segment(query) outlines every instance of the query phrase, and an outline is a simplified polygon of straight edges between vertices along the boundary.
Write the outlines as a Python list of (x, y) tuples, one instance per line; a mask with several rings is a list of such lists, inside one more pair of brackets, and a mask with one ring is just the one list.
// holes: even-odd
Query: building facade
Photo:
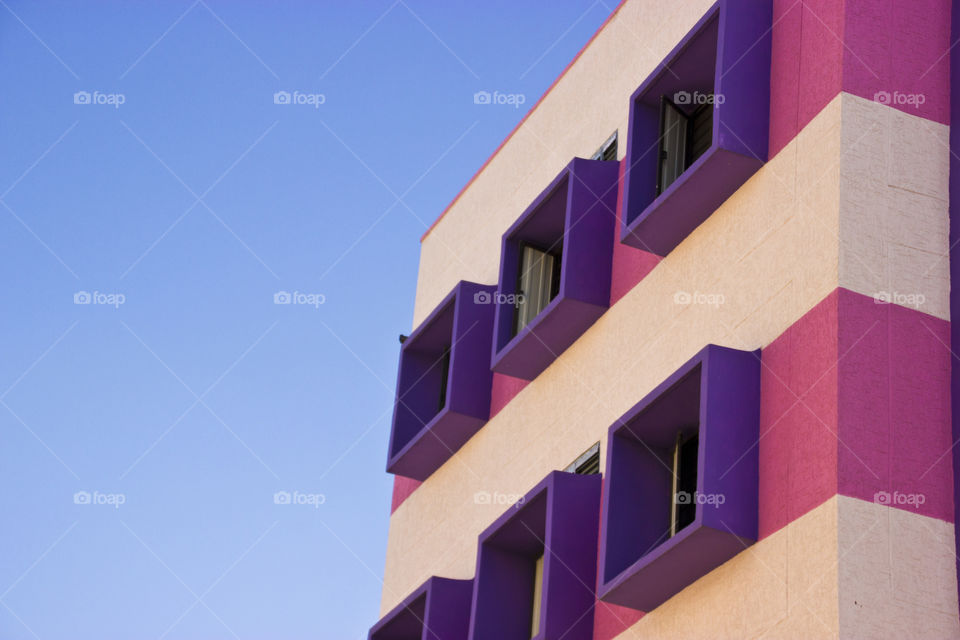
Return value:
[(960, 206), (959, 133), (951, 135), (951, 69), (960, 70), (951, 0), (625, 0), (423, 237), (412, 333), (402, 345), (387, 470), (396, 475), (381, 607), (371, 640), (690, 638), (960, 638), (955, 524), (958, 451), (951, 396), (960, 390), (951, 349), (951, 253), (960, 236), (950, 217)]

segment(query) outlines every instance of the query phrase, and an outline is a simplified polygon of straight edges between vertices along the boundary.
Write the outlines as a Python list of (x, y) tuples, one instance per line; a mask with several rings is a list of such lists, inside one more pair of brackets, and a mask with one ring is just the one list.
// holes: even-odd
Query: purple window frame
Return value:
[[(624, 214), (620, 229), (622, 243), (662, 256), (666, 255), (703, 222), (752, 175), (766, 162), (768, 152), (772, 0), (719, 0), (700, 20), (631, 96), (624, 182)], [(715, 96), (711, 146), (662, 192), (658, 194), (660, 96), (678, 98), (684, 91), (690, 97), (686, 104), (698, 104), (698, 96)], [(712, 67), (703, 63), (710, 58), (715, 63)]]
[[(760, 352), (747, 352), (709, 344), (619, 419), (609, 428), (597, 593), (604, 601), (648, 612), (756, 541), (758, 516), (758, 452), (760, 380)], [(689, 497), (697, 504), (694, 522), (669, 536), (672, 469), (669, 453), (679, 430), (698, 427), (697, 495)]]
[(368, 635), (368, 640), (464, 640), (468, 631), (473, 584), (473, 580), (458, 580), (446, 578), (431, 577), (372, 627)]
[[(495, 286), (461, 281), (405, 341), (401, 348), (398, 378), (387, 465), (388, 472), (424, 481), (485, 424), (489, 416), (492, 375), (489, 366), (489, 350), (492, 339), (495, 293)], [(438, 409), (441, 370), (438, 366), (445, 345), (451, 346), (444, 407)]]
[[(528, 380), (534, 379), (599, 318), (609, 305), (619, 162), (574, 158), (503, 235), (499, 281), (499, 299), (504, 303), (496, 305), (494, 337), (491, 368), (496, 372)], [(539, 244), (544, 248), (562, 244), (559, 293), (540, 313), (514, 336), (513, 331), (516, 308), (511, 302), (517, 291), (517, 279), (521, 254), (520, 245), (525, 242)]]
[(539, 632), (532, 640), (591, 640), (593, 636), (593, 620), (601, 483), (600, 475), (582, 475), (554, 470), (479, 536), (469, 640), (530, 640), (533, 607), (534, 561), (543, 552), (542, 594)]

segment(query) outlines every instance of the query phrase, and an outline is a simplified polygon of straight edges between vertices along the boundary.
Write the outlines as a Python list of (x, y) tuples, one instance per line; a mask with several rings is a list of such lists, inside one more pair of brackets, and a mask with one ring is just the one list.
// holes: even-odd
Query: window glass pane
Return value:
[(662, 103), (661, 133), (660, 144), (660, 172), (659, 191), (662, 192), (677, 179), (686, 167), (686, 158), (688, 123), (688, 118), (668, 100), (664, 99)]
[(531, 638), (535, 637), (539, 633), (540, 625), (540, 618), (542, 594), (543, 582), (543, 564), (544, 558), (542, 554), (536, 559), (534, 569), (534, 584), (532, 614), (531, 625)]
[(552, 255), (530, 246), (524, 246), (520, 263), (519, 292), (522, 296), (517, 307), (517, 333), (528, 324), (545, 308), (556, 294), (559, 283), (558, 274), (559, 260)]

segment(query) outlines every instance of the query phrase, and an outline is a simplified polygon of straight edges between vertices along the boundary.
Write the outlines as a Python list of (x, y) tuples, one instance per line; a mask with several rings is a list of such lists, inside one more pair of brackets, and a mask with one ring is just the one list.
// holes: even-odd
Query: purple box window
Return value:
[(539, 632), (532, 640), (588, 640), (592, 639), (601, 480), (600, 475), (580, 475), (557, 471), (551, 473), (522, 499), (511, 507), (479, 537), (469, 640), (531, 640), (536, 558), (543, 556)]
[[(611, 239), (615, 231), (617, 187), (619, 162), (574, 158), (535, 200), (503, 236), (498, 301), (496, 312), (492, 365), (494, 371), (531, 381), (581, 335), (609, 306), (613, 243)], [(531, 244), (547, 250), (561, 249), (559, 292), (534, 319), (514, 335), (516, 306), (510, 303), (518, 293), (518, 275), (522, 244)]]
[[(610, 427), (602, 521), (598, 594), (602, 600), (648, 612), (744, 549), (756, 540), (758, 515), (758, 449), (760, 378), (760, 354), (708, 345)], [(694, 521), (670, 536), (673, 469), (671, 453), (679, 431), (698, 431), (696, 495), (686, 495), (686, 504), (696, 504)]]
[[(624, 187), (625, 213), (621, 227), (621, 241), (631, 246), (665, 257), (766, 162), (768, 150), (772, 0), (721, 0), (714, 5), (631, 96)], [(662, 192), (658, 193), (658, 169), (660, 162), (661, 97), (666, 97), (689, 115), (699, 104), (713, 104), (711, 145)]]
[(401, 349), (396, 398), (386, 471), (424, 481), (460, 448), (488, 420), (492, 380), (489, 364), (489, 350), (492, 339), (495, 287), (461, 281), (420, 326), (405, 340)]
[(473, 580), (457, 580), (445, 578), (431, 577), (375, 625), (369, 632), (368, 640), (465, 640), (468, 630), (473, 584)]

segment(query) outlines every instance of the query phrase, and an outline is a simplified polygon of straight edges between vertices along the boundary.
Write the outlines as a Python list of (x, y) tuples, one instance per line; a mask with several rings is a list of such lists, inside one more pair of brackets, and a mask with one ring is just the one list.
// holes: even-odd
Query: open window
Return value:
[(483, 532), (479, 537), (470, 636), (472, 640), (591, 640), (593, 636), (593, 611), (595, 604), (596, 551), (600, 493), (600, 477), (579, 475), (555, 471), (550, 474)]
[(757, 441), (759, 428), (760, 354), (708, 345), (613, 424), (609, 430), (601, 540), (598, 594), (602, 600), (644, 611), (652, 609), (749, 546), (757, 538), (758, 470)]
[(618, 154), (618, 133), (616, 130), (590, 158), (594, 160), (616, 161)]
[(696, 432), (692, 435), (686, 434), (682, 430), (677, 432), (677, 437), (671, 457), (672, 468), (671, 513), (670, 520), (671, 536), (675, 535), (685, 527), (693, 523), (696, 513), (696, 507), (698, 440)]
[(719, 0), (680, 42), (631, 96), (624, 180), (624, 211), (620, 237), (625, 244), (664, 256), (700, 225), (766, 161), (768, 146), (772, 1), (768, 0)]
[(514, 335), (533, 321), (559, 293), (562, 258), (562, 253), (559, 247), (543, 249), (526, 243), (522, 244), (517, 287), (518, 293), (516, 304), (515, 325)]
[(598, 475), (601, 473), (600, 466), (600, 443), (597, 442), (570, 464), (564, 471), (585, 475)]
[(492, 378), (489, 366), (489, 352), (493, 328), (495, 287), (462, 281), (454, 289), (413, 333), (402, 342), (395, 404), (387, 466), (389, 472), (423, 481), (459, 449), (488, 419)]
[(660, 137), (659, 141), (660, 159), (658, 167), (658, 194), (662, 193), (709, 148), (712, 137), (712, 104), (703, 104), (690, 109), (682, 109), (666, 96), (661, 96), (660, 121)]
[(575, 158), (535, 200), (503, 236), (491, 368), (496, 372), (531, 381), (579, 337), (609, 306), (613, 245), (609, 239), (615, 232), (617, 187), (619, 163)]

